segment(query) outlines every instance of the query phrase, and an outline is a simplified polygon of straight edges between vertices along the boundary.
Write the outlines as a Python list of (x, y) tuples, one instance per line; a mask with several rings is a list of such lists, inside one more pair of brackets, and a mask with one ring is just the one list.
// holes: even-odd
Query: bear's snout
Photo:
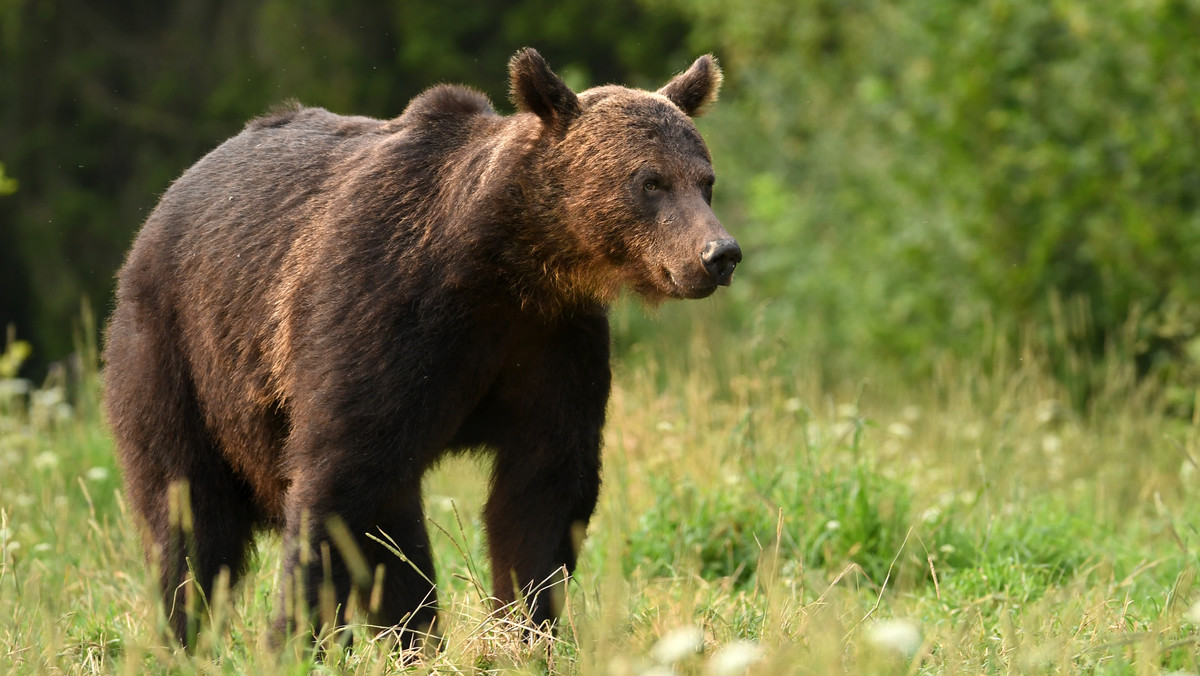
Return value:
[(701, 258), (704, 268), (716, 284), (723, 286), (729, 286), (732, 280), (732, 276), (737, 264), (742, 261), (742, 253), (740, 247), (734, 238), (724, 238), (716, 240), (709, 241), (701, 253)]

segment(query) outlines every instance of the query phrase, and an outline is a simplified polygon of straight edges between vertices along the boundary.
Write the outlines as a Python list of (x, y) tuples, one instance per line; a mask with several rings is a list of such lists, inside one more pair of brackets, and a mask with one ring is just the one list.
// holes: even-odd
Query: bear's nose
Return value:
[(742, 259), (742, 253), (736, 240), (731, 237), (717, 240), (709, 241), (701, 253), (701, 258), (705, 269), (718, 285), (727, 286), (731, 283), (732, 275), (736, 266)]

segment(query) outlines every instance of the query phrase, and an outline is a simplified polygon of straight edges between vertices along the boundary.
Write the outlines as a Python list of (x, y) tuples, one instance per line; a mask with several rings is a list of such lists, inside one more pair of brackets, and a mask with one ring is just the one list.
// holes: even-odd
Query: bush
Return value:
[(1096, 356), (1112, 346), (1135, 351), (1142, 372), (1173, 381), (1184, 395), (1200, 381), (1200, 269), (1193, 263), (1200, 248), (1200, 95), (1200, 53), (1190, 47), (1200, 26), (1200, 3), (1185, 0), (1130, 3), (917, 0), (795, 3), (779, 0), (728, 3), (676, 0), (694, 18), (696, 48), (719, 47), (730, 77), (726, 97), (708, 123), (729, 208), (746, 220), (736, 230), (750, 249), (740, 275), (781, 323), (813, 326), (834, 356), (832, 371), (865, 354), (877, 354), (922, 373), (943, 349), (970, 355), (992, 325), (1013, 336), (1032, 324), (1045, 342)]

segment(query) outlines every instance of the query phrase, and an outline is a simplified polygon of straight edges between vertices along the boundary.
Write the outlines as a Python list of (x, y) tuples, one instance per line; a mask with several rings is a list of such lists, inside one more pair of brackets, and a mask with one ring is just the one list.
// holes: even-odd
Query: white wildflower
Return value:
[(0, 399), (14, 398), (27, 395), (33, 390), (32, 382), (26, 379), (20, 378), (11, 378), (9, 379), (0, 379)]
[(1063, 416), (1063, 407), (1057, 400), (1051, 399), (1046, 399), (1041, 401), (1036, 405), (1035, 416), (1038, 423), (1043, 425), (1058, 421)]
[(59, 464), (59, 456), (52, 452), (46, 451), (34, 457), (33, 464), (36, 469), (51, 469), (55, 467)]
[(35, 391), (31, 393), (31, 402), (35, 408), (50, 409), (65, 401), (65, 395), (62, 387), (53, 387)]
[(662, 636), (652, 650), (653, 657), (659, 664), (670, 665), (703, 651), (704, 644), (704, 634), (700, 628), (693, 626), (687, 626), (675, 629)]
[(93, 467), (87, 470), (85, 474), (86, 479), (96, 482), (100, 482), (109, 478), (109, 470), (104, 467), (96, 466), (98, 467)]
[(856, 425), (851, 422), (843, 420), (835, 423), (831, 427), (831, 432), (835, 438), (842, 438), (849, 437), (856, 429)]
[(1186, 484), (1195, 480), (1197, 473), (1197, 467), (1189, 457), (1182, 462), (1179, 472), (1179, 478), (1182, 483)]
[(753, 664), (763, 658), (763, 651), (754, 641), (735, 641), (721, 647), (706, 664), (706, 672), (712, 676), (732, 676), (743, 673)]
[(868, 633), (868, 641), (874, 646), (895, 652), (907, 657), (913, 656), (921, 646), (923, 639), (918, 625), (910, 620), (900, 619), (894, 619), (879, 622), (872, 626)]
[(1200, 624), (1200, 599), (1193, 604), (1189, 608), (1185, 613), (1184, 617), (1193, 623)]
[(52, 411), (51, 415), (52, 419), (60, 423), (70, 421), (74, 415), (74, 411), (71, 405), (66, 402), (59, 402), (50, 410)]
[(821, 426), (815, 422), (809, 422), (806, 426), (806, 437), (809, 442), (814, 443), (822, 443), (823, 435)]

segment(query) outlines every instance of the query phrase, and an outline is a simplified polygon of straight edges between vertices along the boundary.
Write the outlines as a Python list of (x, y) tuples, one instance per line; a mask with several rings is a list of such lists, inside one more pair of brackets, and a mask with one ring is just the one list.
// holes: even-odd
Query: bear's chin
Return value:
[(718, 287), (715, 283), (714, 285), (687, 287), (677, 287), (675, 297), (682, 299), (701, 299), (706, 298), (714, 294)]
[(683, 280), (668, 268), (663, 267), (663, 279), (659, 282), (664, 297), (676, 299), (704, 299), (714, 294), (719, 285), (708, 277), (697, 283), (693, 283)]
[(686, 284), (678, 282), (672, 275), (668, 275), (666, 279), (656, 280), (652, 283), (637, 285), (634, 289), (643, 299), (655, 305), (670, 299), (681, 300), (702, 299), (713, 295), (719, 286), (715, 283), (699, 284)]

